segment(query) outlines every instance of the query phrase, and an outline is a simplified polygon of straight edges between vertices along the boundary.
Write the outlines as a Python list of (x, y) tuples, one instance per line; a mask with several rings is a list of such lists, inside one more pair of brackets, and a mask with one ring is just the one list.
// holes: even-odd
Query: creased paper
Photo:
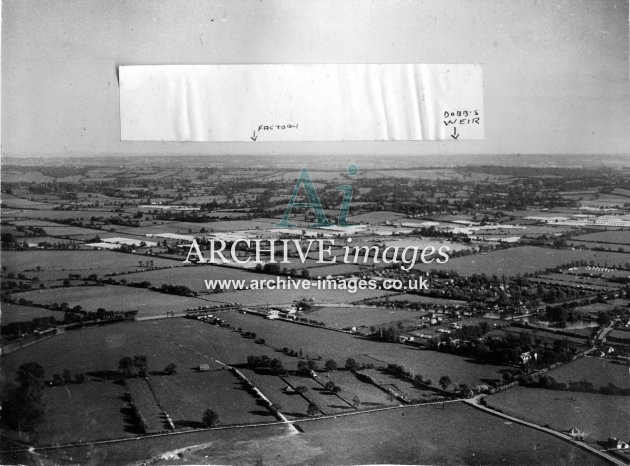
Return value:
[(482, 65), (468, 64), (292, 64), (266, 65), (191, 65), (121, 66), (119, 70), (120, 86), (121, 139), (125, 141), (244, 141), (255, 143), (267, 141), (372, 141), (484, 139), (483, 92)]

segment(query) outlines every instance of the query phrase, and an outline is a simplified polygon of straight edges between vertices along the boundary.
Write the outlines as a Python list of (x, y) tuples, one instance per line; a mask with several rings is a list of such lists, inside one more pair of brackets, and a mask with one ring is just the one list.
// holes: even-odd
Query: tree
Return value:
[(304, 393), (309, 389), (305, 386), (296, 386), (295, 388), (295, 392), (299, 394), (302, 394)]
[(610, 314), (605, 311), (599, 311), (597, 319), (597, 323), (603, 326), (608, 326), (611, 321)]
[(146, 377), (148, 368), (147, 359), (146, 355), (135, 355), (133, 359), (133, 365), (138, 371), (138, 375), (142, 377)]
[(352, 358), (347, 358), (345, 362), (345, 369), (348, 370), (353, 371), (358, 370), (359, 366), (357, 362)]
[(355, 395), (352, 400), (352, 403), (354, 407), (358, 409), (361, 403), (360, 398), (356, 395)]
[(445, 392), (452, 384), (452, 382), (449, 376), (442, 376), (439, 380), (439, 384)]
[(458, 391), (461, 396), (468, 397), (472, 396), (474, 393), (471, 387), (467, 384), (460, 384), (458, 388)]
[(72, 375), (69, 369), (64, 369), (62, 373), (62, 376), (65, 383), (71, 383), (72, 381)]
[(53, 377), (53, 385), (58, 386), (60, 386), (64, 384), (64, 380), (62, 376), (58, 373), (55, 373)]
[(342, 390), (334, 383), (335, 382), (329, 381), (325, 384), (325, 389), (330, 392), (333, 393), (337, 393)]
[(275, 374), (282, 374), (286, 372), (284, 367), (282, 361), (276, 358), (275, 358), (270, 361), (270, 367), (271, 371)]
[(217, 425), (219, 421), (219, 418), (217, 413), (211, 409), (207, 409), (203, 414), (202, 421), (203, 425), (208, 428), (213, 427)]
[(318, 370), (316, 362), (313, 360), (309, 359), (307, 362), (307, 366), (309, 370), (316, 371)]
[(30, 362), (20, 365), (16, 375), (16, 379), (20, 385), (21, 388), (32, 387), (41, 388), (43, 385), (44, 370), (42, 366), (34, 362)]
[(119, 369), (122, 374), (122, 376), (126, 378), (131, 376), (132, 375), (133, 365), (134, 367), (133, 360), (129, 357), (124, 357), (119, 360)]
[(177, 367), (175, 363), (171, 363), (167, 365), (163, 371), (165, 375), (172, 375), (176, 373), (177, 371)]
[(325, 369), (330, 372), (332, 372), (336, 370), (337, 368), (337, 364), (333, 359), (326, 361), (325, 365)]
[(21, 365), (18, 369), (16, 379), (19, 384), (18, 388), (12, 385), (7, 385), (2, 408), (3, 417), (9, 425), (16, 427), (20, 431), (34, 431), (43, 417), (44, 413), (41, 390), (43, 386), (44, 368), (40, 365), (34, 362), (30, 362)]
[(310, 370), (305, 360), (299, 360), (297, 364), (297, 371), (298, 375), (307, 375), (307, 377), (310, 373)]
[(307, 413), (305, 413), (309, 416), (314, 416), (318, 414), (319, 414), (320, 411), (318, 407), (315, 403), (311, 402), (310, 402), (307, 409)]

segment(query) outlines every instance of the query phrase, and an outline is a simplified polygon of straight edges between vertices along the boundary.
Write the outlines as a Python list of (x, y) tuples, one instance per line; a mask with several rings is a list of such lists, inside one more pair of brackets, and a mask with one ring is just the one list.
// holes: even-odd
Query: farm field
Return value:
[[(2, 262), (7, 268), (7, 273), (16, 272), (28, 272), (28, 276), (36, 276), (41, 279), (62, 278), (67, 278), (69, 273), (79, 273), (83, 277), (95, 273), (101, 278), (108, 274), (142, 271), (147, 268), (139, 262), (145, 264), (147, 260), (153, 260), (155, 267), (175, 267), (182, 266), (181, 261), (177, 261), (147, 256), (128, 254), (118, 252), (106, 251), (50, 250), (32, 250), (28, 251), (2, 251)], [(48, 275), (39, 275), (45, 272), (52, 272)], [(41, 267), (41, 271), (36, 271), (37, 267)]]
[[(451, 259), (445, 264), (430, 264), (432, 268), (440, 270), (453, 270), (464, 276), (475, 274), (489, 274), (511, 276), (528, 273), (536, 273), (565, 264), (576, 261), (594, 261), (595, 265), (608, 266), (622, 266), (629, 262), (630, 258), (627, 254), (610, 252), (551, 249), (534, 246), (524, 246), (495, 251), (479, 255), (468, 256)], [(415, 268), (426, 268), (428, 265), (420, 265)]]
[[(451, 241), (445, 241), (440, 239), (422, 238), (407, 238), (405, 239), (388, 239), (382, 242), (387, 247), (398, 247), (401, 251), (408, 247), (417, 247), (422, 250), (427, 247), (433, 247), (437, 250), (442, 247), (448, 246), (450, 251), (458, 251), (467, 249), (471, 249), (475, 246)], [(381, 243), (381, 240), (376, 242)]]
[(10, 219), (24, 219), (28, 218), (37, 219), (48, 219), (52, 221), (58, 220), (77, 219), (81, 221), (90, 221), (93, 216), (96, 219), (102, 218), (107, 219), (120, 215), (114, 211), (93, 209), (87, 210), (52, 210), (53, 204), (46, 204), (38, 203), (39, 208), (36, 210), (21, 210), (6, 212), (2, 211), (2, 220), (6, 221)]
[(100, 234), (104, 234), (102, 230), (78, 227), (63, 225), (59, 224), (58, 226), (48, 226), (42, 227), (45, 232), (48, 236), (64, 237), (80, 235), (91, 235), (96, 236)]
[(576, 277), (571, 277), (558, 274), (554, 274), (556, 277), (545, 275), (531, 279), (531, 283), (550, 285), (559, 285), (580, 287), (584, 289), (605, 292), (610, 290), (614, 290), (622, 286), (619, 284), (612, 283), (599, 279), (592, 279), (590, 280), (586, 278)]
[(626, 344), (630, 344), (630, 331), (626, 329), (627, 330), (625, 330), (616, 329), (611, 332), (610, 332), (608, 336), (613, 338), (612, 339), (611, 341), (624, 343)]
[[(11, 209), (49, 209), (58, 205), (58, 203), (45, 203), (31, 200), (14, 196), (14, 195), (3, 193), (3, 207)], [(4, 181), (8, 183), (11, 178), (11, 175), (5, 171), (3, 174)], [(27, 176), (25, 175), (16, 175), (17, 176)]]
[[(275, 280), (276, 276), (253, 272), (242, 269), (221, 266), (207, 265), (192, 265), (173, 268), (133, 273), (123, 276), (129, 283), (138, 283), (144, 281), (148, 281), (154, 286), (160, 286), (161, 284), (178, 285), (186, 286), (197, 292), (209, 292), (206, 288), (204, 280), (246, 280), (249, 286), (249, 280)], [(230, 298), (230, 302), (236, 301)]]
[(624, 269), (607, 268), (603, 267), (580, 266), (572, 268), (571, 274), (588, 274), (596, 277), (600, 276), (606, 278), (617, 277), (630, 278), (630, 270)]
[(308, 403), (304, 397), (297, 393), (287, 393), (283, 391), (288, 385), (282, 378), (274, 375), (263, 375), (249, 369), (239, 369), (273, 404), (281, 406), (281, 411), (287, 418), (296, 419), (306, 417), (308, 407)]
[(582, 235), (572, 237), (573, 240), (581, 241), (585, 241), (607, 243), (616, 243), (630, 245), (630, 232), (623, 230), (617, 231), (604, 231)]
[(410, 303), (417, 303), (426, 304), (428, 308), (432, 305), (451, 306), (456, 306), (465, 304), (465, 301), (449, 299), (440, 298), (418, 294), (397, 294), (389, 297), (389, 301), (406, 301)]
[(205, 227), (205, 235), (209, 235), (215, 232), (231, 232), (247, 230), (265, 230), (274, 228), (274, 224), (281, 219), (254, 219), (252, 220), (224, 220), (213, 222), (198, 223), (194, 222), (178, 222), (161, 225), (150, 226), (139, 228), (118, 227), (117, 230), (128, 234), (137, 235), (144, 235), (148, 233), (154, 234), (159, 233), (196, 234), (200, 233), (201, 229)]
[(35, 244), (39, 245), (41, 243), (47, 243), (51, 245), (62, 245), (69, 244), (78, 243), (78, 241), (73, 239), (61, 238), (46, 236), (27, 236), (22, 238), (26, 243), (31, 244)]
[(382, 390), (370, 383), (360, 381), (351, 371), (339, 370), (332, 373), (326, 373), (323, 377), (332, 381), (342, 389), (341, 395), (347, 400), (352, 400), (356, 395), (360, 401), (359, 409), (370, 409), (385, 406), (392, 406), (400, 404), (398, 400), (392, 400), (391, 397)]
[(7, 303), (2, 303), (0, 317), (1, 325), (6, 325), (15, 322), (32, 321), (34, 318), (54, 316), (58, 320), (63, 320), (64, 316), (64, 312), (52, 311), (47, 309), (36, 307), (19, 305)]
[(630, 417), (630, 405), (628, 401), (628, 397), (577, 392), (573, 392), (520, 387), (516, 387), (486, 398), (487, 405), (514, 416), (541, 425), (547, 425), (556, 430), (566, 430), (576, 426), (587, 434), (586, 441), (593, 444), (599, 441), (604, 441), (609, 437), (616, 437), (622, 439), (630, 438), (630, 425), (627, 421)]
[(614, 243), (602, 243), (583, 241), (569, 240), (566, 245), (577, 248), (596, 249), (602, 249), (615, 252), (622, 252), (626, 253), (630, 252), (630, 245), (626, 244)]
[[(118, 371), (118, 362), (122, 357), (143, 354), (147, 356), (149, 371), (162, 371), (169, 363), (175, 363), (179, 374), (193, 373), (200, 363), (213, 363), (215, 358), (227, 364), (244, 364), (249, 354), (265, 354), (272, 358), (280, 358), (288, 369), (295, 369), (297, 358), (289, 357), (264, 345), (255, 344), (253, 340), (244, 338), (234, 331), (194, 320), (181, 318), (173, 318), (131, 323), (121, 323), (91, 327), (58, 335), (12, 353), (2, 355), (2, 368), (6, 378), (10, 380), (20, 364), (32, 361), (41, 364), (45, 370), (45, 377), (49, 379), (56, 373), (61, 373), (65, 367), (74, 372), (84, 372), (91, 378), (99, 378), (101, 372)], [(245, 331), (254, 329), (244, 326)]]
[(324, 307), (308, 313), (307, 317), (320, 322), (324, 322), (327, 326), (340, 329), (354, 326), (359, 327), (364, 326), (368, 326), (400, 321), (414, 321), (421, 317), (421, 313), (416, 311), (355, 306), (357, 307)]
[(17, 300), (23, 298), (38, 304), (68, 303), (70, 308), (79, 305), (86, 311), (96, 311), (100, 308), (104, 308), (109, 311), (127, 311), (138, 310), (138, 317), (165, 315), (168, 312), (173, 311), (180, 312), (206, 305), (208, 303), (198, 298), (179, 296), (138, 288), (122, 286), (107, 285), (105, 286), (84, 286), (64, 287), (17, 293), (12, 296)]
[(506, 424), (503, 420), (460, 403), (445, 405), (433, 405), (329, 419), (299, 424), (306, 432), (302, 435), (277, 435), (262, 441), (217, 441), (207, 448), (186, 455), (178, 461), (163, 461), (156, 464), (248, 464), (253, 460), (268, 464), (294, 464), (297, 457), (301, 463), (312, 465), (347, 464), (481, 464), (485, 465), (506, 464), (580, 464), (598, 465), (604, 464), (601, 460), (573, 445), (521, 425)]
[[(323, 386), (316, 381), (309, 377), (284, 376), (283, 379), (287, 381), (292, 387), (302, 386), (307, 388), (303, 395), (306, 399), (315, 404), (324, 415), (330, 415), (346, 413), (355, 411), (355, 409), (338, 396), (325, 390)], [(325, 376), (323, 376), (323, 381), (325, 384)], [(338, 394), (343, 397), (343, 392)]]
[[(69, 442), (94, 441), (115, 437), (129, 437), (135, 434), (127, 428), (121, 409), (124, 404), (121, 397), (125, 391), (124, 387), (109, 381), (102, 381), (43, 388), (43, 396), (45, 411), (37, 441), (41, 445), (54, 444), (61, 444)], [(2, 432), (9, 440), (24, 441), (18, 432), (6, 430)]]
[(40, 363), (46, 369), (46, 378), (67, 368), (74, 372), (85, 372), (92, 378), (97, 371), (117, 370), (120, 357), (147, 354), (150, 371), (160, 371), (172, 361), (177, 365), (179, 373), (191, 373), (198, 364), (212, 361), (214, 357), (225, 364), (244, 364), (248, 355), (265, 355), (282, 360), (288, 370), (296, 369), (297, 358), (283, 355), (281, 350), (285, 346), (313, 357), (322, 356), (319, 367), (328, 359), (333, 359), (342, 366), (348, 357), (378, 366), (393, 363), (403, 364), (425, 377), (437, 381), (443, 375), (447, 375), (456, 383), (479, 384), (491, 379), (501, 378), (501, 372), (506, 366), (484, 365), (453, 354), (422, 350), (399, 344), (373, 342), (364, 338), (324, 329), (305, 326), (287, 322), (273, 321), (250, 315), (243, 315), (228, 310), (213, 313), (235, 326), (254, 333), (266, 340), (266, 345), (257, 344), (228, 329), (189, 319), (177, 318), (131, 323), (112, 324), (72, 331), (40, 342), (16, 352), (3, 356), (3, 370), (11, 375), (21, 363), (31, 361)]
[(406, 218), (406, 215), (400, 213), (388, 211), (380, 211), (378, 212), (369, 212), (371, 213), (352, 215), (351, 212), (348, 218), (349, 222), (357, 224), (364, 223), (374, 225), (389, 222), (396, 222), (402, 219)]
[[(364, 266), (355, 264), (351, 264), (339, 263), (341, 264), (329, 265), (325, 265), (317, 264), (309, 269), (311, 276), (319, 276), (324, 277), (340, 275), (349, 275), (347, 274), (359, 275)], [(300, 270), (304, 267), (298, 259), (297, 265), (296, 269)], [(340, 251), (332, 250), (333, 254), (338, 255)], [(338, 260), (343, 260), (343, 255)], [(327, 260), (328, 256), (325, 256), (325, 260)], [(316, 260), (317, 257), (313, 256)]]
[[(240, 304), (253, 306), (269, 304), (267, 305), (287, 304), (309, 298), (313, 300), (313, 305), (320, 305), (342, 303), (352, 303), (372, 298), (385, 296), (393, 293), (389, 291), (377, 290), (363, 290), (352, 293), (347, 290), (318, 290), (313, 284), (310, 290), (299, 289), (283, 290), (280, 292), (276, 290), (271, 290), (266, 288), (262, 290), (242, 290), (226, 293), (214, 294), (206, 298), (208, 301), (220, 303), (232, 303), (236, 302)], [(312, 284), (316, 282), (311, 281)]]
[(618, 288), (623, 287), (623, 284), (611, 282), (604, 279), (591, 277), (582, 277), (571, 274), (553, 273), (548, 274), (543, 276), (552, 280), (563, 281), (570, 283), (582, 284), (600, 286), (614, 288)]
[(267, 344), (276, 348), (288, 347), (297, 351), (301, 348), (312, 358), (322, 355), (321, 367), (326, 359), (334, 359), (337, 363), (343, 365), (347, 357), (354, 357), (358, 362), (372, 363), (378, 366), (393, 363), (403, 364), (424, 377), (437, 381), (443, 375), (448, 375), (457, 384), (466, 383), (472, 385), (483, 383), (488, 379), (502, 378), (501, 370), (508, 367), (482, 364), (453, 354), (424, 350), (400, 344), (376, 342), (366, 338), (324, 329), (305, 326), (294, 323), (270, 320), (249, 314), (245, 315), (227, 311), (218, 314), (234, 326), (252, 331), (265, 338)]
[(619, 387), (626, 388), (630, 387), (630, 378), (627, 365), (620, 364), (615, 361), (603, 358), (584, 357), (577, 360), (550, 371), (549, 374), (559, 382), (569, 383), (585, 380), (592, 383), (596, 389), (609, 384), (607, 383), (613, 383)]
[[(408, 380), (406, 380), (391, 376), (382, 370), (372, 369), (367, 369), (362, 371), (373, 378), (381, 386), (405, 397), (410, 400), (421, 400), (421, 399), (438, 395), (438, 393), (428, 389), (424, 390), (417, 387)], [(437, 380), (433, 380), (433, 384), (437, 386)]]
[(124, 381), (128, 391), (132, 402), (146, 422), (147, 430), (148, 433), (155, 433), (165, 431), (167, 427), (162, 411), (156, 403), (155, 398), (145, 378), (131, 378)]
[(276, 419), (271, 412), (262, 405), (258, 404), (254, 396), (247, 391), (239, 379), (230, 370), (216, 370), (213, 371), (181, 375), (177, 374), (169, 376), (150, 376), (149, 382), (155, 393), (157, 398), (171, 418), (177, 428), (190, 427), (203, 427), (201, 420), (205, 409), (212, 409), (219, 415), (218, 425), (242, 424), (272, 421)]
[(539, 339), (549, 344), (553, 344), (553, 341), (559, 340), (563, 341), (567, 341), (572, 344), (587, 347), (587, 336), (581, 337), (563, 335), (552, 331), (538, 328), (519, 327), (513, 326), (507, 326), (500, 329), (493, 329), (488, 333), (492, 335), (504, 335), (510, 333), (517, 335), (523, 333), (531, 333), (535, 341)]

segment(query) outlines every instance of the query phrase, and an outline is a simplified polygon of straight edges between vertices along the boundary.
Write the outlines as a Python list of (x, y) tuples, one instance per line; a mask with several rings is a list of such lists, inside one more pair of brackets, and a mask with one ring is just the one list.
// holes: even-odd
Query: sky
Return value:
[[(405, 155), (466, 154), (615, 154), (630, 155), (630, 108), (628, 0), (315, 0), (191, 0), (2, 0), (2, 156), (178, 155), (283, 154)], [(261, 63), (481, 63), (484, 75), (485, 140), (479, 141), (321, 142), (244, 142), (240, 143), (170, 142), (121, 142), (117, 65), (201, 64), (254, 64)]]

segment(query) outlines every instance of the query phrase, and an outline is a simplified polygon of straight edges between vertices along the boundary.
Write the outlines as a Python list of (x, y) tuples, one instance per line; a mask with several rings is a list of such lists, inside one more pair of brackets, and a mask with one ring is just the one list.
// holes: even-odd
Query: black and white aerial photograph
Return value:
[(0, 315), (0, 465), (174, 465), (630, 465), (630, 0), (1, 0)]

